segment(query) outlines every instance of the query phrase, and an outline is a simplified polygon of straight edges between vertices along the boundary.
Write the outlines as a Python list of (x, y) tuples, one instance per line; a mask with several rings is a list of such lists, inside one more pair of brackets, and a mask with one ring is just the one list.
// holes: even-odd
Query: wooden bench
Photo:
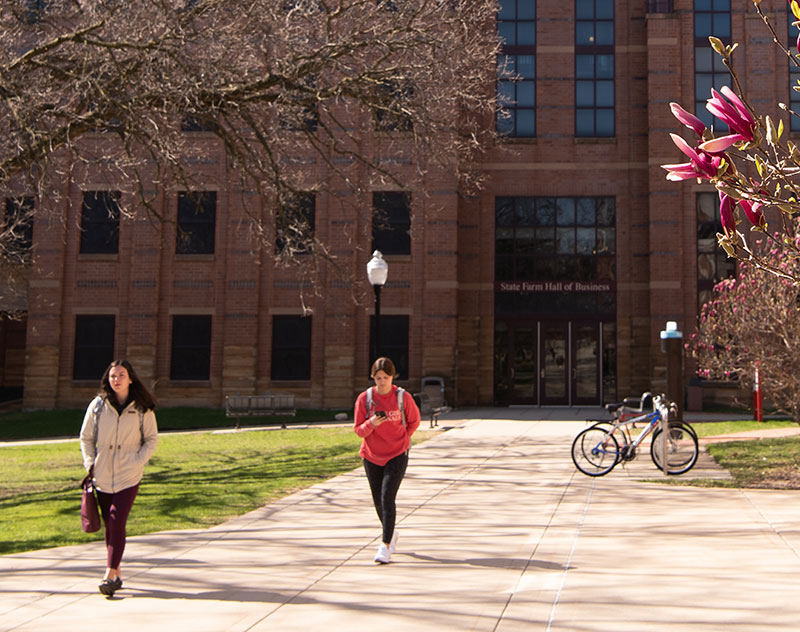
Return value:
[[(283, 416), (296, 416), (296, 411), (294, 395), (278, 394), (266, 394), (262, 395), (236, 395), (226, 396), (225, 403), (225, 411), (226, 417), (237, 418), (236, 428), (239, 428), (239, 418), (244, 417)], [(282, 428), (286, 427), (286, 423), (281, 423)]]
[(440, 377), (423, 377), (421, 383), (422, 392), (413, 395), (420, 410), (421, 416), (430, 417), (430, 428), (438, 426), (438, 419), (439, 415), (450, 411), (451, 407), (446, 404), (444, 388), (444, 379)]

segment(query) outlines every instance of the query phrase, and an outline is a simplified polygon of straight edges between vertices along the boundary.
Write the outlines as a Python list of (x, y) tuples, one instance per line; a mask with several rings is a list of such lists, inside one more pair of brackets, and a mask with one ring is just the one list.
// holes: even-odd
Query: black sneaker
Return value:
[(109, 579), (104, 579), (98, 586), (99, 591), (103, 594), (109, 597), (113, 597), (114, 593), (122, 587), (122, 583), (121, 579), (117, 578), (113, 580)]

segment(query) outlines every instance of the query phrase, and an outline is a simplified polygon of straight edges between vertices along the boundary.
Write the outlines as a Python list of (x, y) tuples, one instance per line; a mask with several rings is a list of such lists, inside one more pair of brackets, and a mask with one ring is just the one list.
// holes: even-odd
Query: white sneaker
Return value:
[(394, 553), (396, 548), (396, 544), (398, 539), (398, 531), (399, 530), (395, 529), (389, 546), (389, 551), (390, 555)]
[(382, 542), (378, 548), (378, 549), (374, 558), (374, 562), (384, 564), (389, 564), (391, 557), (391, 552), (389, 548)]

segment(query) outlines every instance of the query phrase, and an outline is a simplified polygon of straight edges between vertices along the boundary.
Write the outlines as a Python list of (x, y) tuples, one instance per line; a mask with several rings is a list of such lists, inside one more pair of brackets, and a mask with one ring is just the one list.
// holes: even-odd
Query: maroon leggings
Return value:
[(124, 552), (126, 541), (126, 523), (139, 488), (138, 484), (115, 493), (106, 493), (98, 490), (97, 495), (102, 517), (105, 524), (105, 541), (107, 548), (107, 567), (113, 569), (118, 569)]

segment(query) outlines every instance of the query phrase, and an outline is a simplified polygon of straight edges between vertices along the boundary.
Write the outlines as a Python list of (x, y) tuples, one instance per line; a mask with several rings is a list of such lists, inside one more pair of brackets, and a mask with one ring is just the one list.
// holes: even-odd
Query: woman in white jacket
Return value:
[(80, 441), (84, 466), (93, 476), (101, 513), (105, 526), (105, 541), (107, 548), (107, 569), (99, 587), (100, 592), (110, 597), (122, 587), (120, 565), (126, 542), (126, 523), (142, 478), (144, 467), (156, 449), (158, 438), (154, 398), (139, 379), (128, 360), (116, 360), (109, 365), (102, 378), (100, 391), (87, 408), (80, 434)]

